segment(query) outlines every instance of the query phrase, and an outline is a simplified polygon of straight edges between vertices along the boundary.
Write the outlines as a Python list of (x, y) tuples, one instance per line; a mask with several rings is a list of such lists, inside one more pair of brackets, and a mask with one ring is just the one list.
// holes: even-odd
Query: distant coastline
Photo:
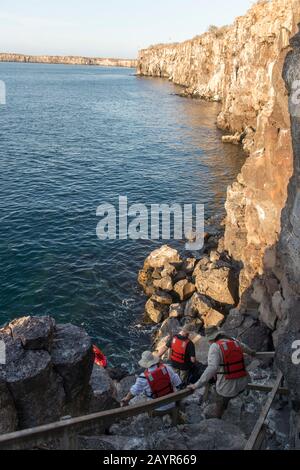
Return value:
[(119, 67), (136, 68), (137, 64), (137, 60), (128, 59), (112, 58), (85, 57), (81, 56), (62, 56), (36, 55), (31, 55), (12, 53), (0, 53), (0, 62), (16, 62), (33, 63), (56, 64), (79, 65), (101, 66), (104, 67)]

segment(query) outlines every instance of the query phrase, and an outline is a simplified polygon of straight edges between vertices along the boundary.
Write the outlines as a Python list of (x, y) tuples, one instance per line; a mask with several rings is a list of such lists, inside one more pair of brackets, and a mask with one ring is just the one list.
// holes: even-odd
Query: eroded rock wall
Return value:
[[(252, 7), (245, 16), (237, 18), (232, 26), (214, 30), (181, 44), (157, 45), (141, 51), (139, 56), (138, 67), (138, 74), (167, 77), (175, 83), (186, 86), (186, 93), (204, 98), (222, 101), (222, 110), (218, 118), (218, 125), (230, 132), (239, 132), (249, 156), (237, 180), (228, 190), (226, 205), (227, 217), (225, 235), (225, 248), (233, 258), (241, 262), (243, 266), (240, 279), (240, 292), (242, 299), (242, 307), (246, 308), (253, 293), (253, 281), (263, 274), (265, 266), (274, 267), (276, 258), (274, 248), (278, 240), (281, 226), (281, 212), (286, 203), (288, 183), (293, 171), (293, 157), (287, 92), (282, 77), (282, 70), (285, 58), (290, 50), (290, 39), (297, 33), (297, 25), (300, 21), (300, 0), (275, 0), (260, 2)], [(261, 304), (261, 292), (254, 292), (256, 305)], [(273, 327), (272, 319), (267, 318), (267, 323)], [(278, 289), (274, 285), (270, 287), (274, 292)], [(262, 312), (265, 317), (269, 317), (269, 312)]]

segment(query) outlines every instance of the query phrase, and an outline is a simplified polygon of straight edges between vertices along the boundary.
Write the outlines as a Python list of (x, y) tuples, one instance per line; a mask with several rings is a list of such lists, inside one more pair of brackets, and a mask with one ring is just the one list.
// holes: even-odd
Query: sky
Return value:
[(63, 55), (79, 55), (105, 57), (136, 58), (139, 49), (158, 43), (167, 42), (179, 42), (193, 37), (206, 31), (210, 25), (220, 26), (232, 23), (235, 17), (244, 14), (255, 1), (251, 0), (94, 0), (0, 0), (0, 52), (14, 52), (30, 54)]

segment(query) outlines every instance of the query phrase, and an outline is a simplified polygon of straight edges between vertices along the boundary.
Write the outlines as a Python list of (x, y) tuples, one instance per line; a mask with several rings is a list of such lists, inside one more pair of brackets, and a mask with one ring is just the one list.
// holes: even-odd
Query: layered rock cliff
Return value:
[(237, 313), (241, 316), (239, 322), (257, 318), (264, 323), (272, 334), (274, 345), (278, 352), (278, 363), (289, 383), (295, 402), (300, 403), (299, 387), (300, 373), (291, 360), (293, 339), (300, 339), (299, 268), (300, 263), (299, 216), (299, 112), (295, 111), (299, 98), (295, 83), (299, 85), (300, 76), (298, 23), (300, 23), (300, 0), (259, 1), (245, 16), (237, 18), (232, 26), (219, 29), (213, 27), (209, 32), (181, 44), (157, 45), (141, 51), (138, 62), (138, 74), (165, 77), (177, 84), (186, 87), (183, 94), (222, 102), (222, 110), (218, 118), (218, 126), (230, 133), (237, 133), (249, 156), (238, 178), (228, 190), (226, 205), (226, 219), (224, 243), (222, 247), (241, 267), (239, 286), (240, 299)]
[(102, 58), (96, 58), (76, 56), (55, 56), (41, 55), (37, 56), (21, 54), (7, 53), (0, 53), (0, 62), (16, 62), (35, 63), (56, 64), (79, 65), (88, 65), (108, 67), (125, 67), (132, 68), (136, 67), (137, 62), (136, 60), (126, 59)]

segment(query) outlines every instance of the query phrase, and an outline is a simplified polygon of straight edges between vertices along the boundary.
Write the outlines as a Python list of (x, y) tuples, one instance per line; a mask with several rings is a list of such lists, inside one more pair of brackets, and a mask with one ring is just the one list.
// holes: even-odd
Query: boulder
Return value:
[(208, 353), (210, 346), (210, 345), (207, 339), (199, 334), (194, 334), (196, 335), (191, 335), (191, 339), (193, 342), (195, 346), (196, 360), (203, 364), (207, 364), (208, 357)]
[(51, 362), (51, 357), (47, 351), (35, 351), (29, 350), (24, 352), (23, 356), (17, 360), (9, 362), (6, 366), (6, 381), (12, 396), (17, 411), (20, 428), (28, 428), (58, 420), (64, 413), (65, 394), (62, 379), (55, 371)]
[(180, 324), (177, 318), (167, 318), (162, 324), (156, 335), (155, 339), (156, 345), (157, 343), (161, 346), (160, 342), (163, 340), (164, 342), (169, 337), (174, 335), (178, 333), (180, 329)]
[(222, 330), (226, 332), (229, 336), (234, 337), (242, 341), (249, 347), (259, 352), (268, 351), (272, 349), (272, 332), (266, 325), (258, 320), (256, 320), (251, 316), (246, 315), (242, 316), (237, 309), (232, 309), (225, 322), (222, 326)]
[(18, 428), (18, 420), (17, 411), (14, 403), (13, 398), (4, 380), (5, 379), (1, 379), (1, 370), (0, 373), (0, 434), (10, 433), (16, 431)]
[(295, 299), (291, 305), (288, 314), (288, 321), (282, 324), (278, 333), (276, 353), (276, 357), (275, 359), (277, 367), (283, 372), (288, 387), (290, 391), (294, 408), (299, 414), (300, 408), (300, 379), (299, 352), (300, 324), (300, 318), (299, 314), (300, 308), (300, 301)]
[(144, 264), (144, 268), (149, 267), (154, 269), (159, 268), (163, 268), (168, 265), (174, 263), (180, 263), (181, 261), (178, 251), (164, 244), (163, 246), (153, 251), (146, 259)]
[(158, 289), (162, 289), (160, 290), (169, 292), (173, 290), (173, 282), (170, 276), (166, 276), (160, 279), (154, 279), (153, 282), (153, 286)]
[(205, 327), (212, 326), (220, 326), (224, 320), (225, 316), (213, 308), (212, 302), (205, 296), (198, 293), (194, 293), (190, 300), (186, 303), (184, 314), (188, 317), (194, 318), (198, 316), (202, 321)]
[(90, 380), (91, 390), (92, 388), (92, 395), (89, 407), (89, 412), (92, 413), (108, 409), (117, 408), (119, 404), (116, 398), (116, 390), (115, 385), (108, 372), (103, 368), (95, 364), (93, 368)]
[(146, 295), (150, 297), (154, 292), (155, 290), (155, 286), (154, 288), (152, 276), (153, 270), (149, 269), (143, 269), (139, 271), (138, 276), (138, 282), (143, 289)]
[(93, 367), (94, 358), (91, 339), (84, 329), (78, 327), (71, 324), (57, 325), (53, 341), (53, 345), (51, 355), (53, 364), (56, 370), (63, 379), (64, 387), (66, 394), (67, 400), (71, 401), (79, 396), (83, 399), (85, 394), (89, 389), (89, 382)]
[(123, 435), (115, 436), (101, 435), (99, 436), (80, 436), (79, 441), (79, 448), (82, 450), (99, 450), (132, 451), (146, 450), (149, 448), (147, 442), (146, 438), (134, 437), (128, 437)]
[(172, 429), (169, 433), (159, 432), (154, 436), (154, 449), (159, 450), (242, 450), (246, 443), (245, 437), (238, 426), (236, 426), (218, 419), (211, 419), (207, 420), (203, 420), (198, 423), (187, 425), (178, 426), (178, 428)]
[(11, 333), (14, 340), (20, 340), (22, 344), (25, 349), (38, 350), (44, 349), (50, 351), (52, 343), (55, 324), (54, 320), (50, 316), (38, 317), (32, 317), (28, 316), (13, 320), (9, 325), (10, 330), (11, 328)]
[(168, 306), (162, 304), (157, 302), (151, 298), (146, 302), (145, 309), (146, 319), (150, 319), (153, 323), (157, 323), (158, 324), (162, 322), (164, 318), (168, 315)]
[(172, 304), (173, 300), (171, 296), (167, 293), (161, 290), (157, 290), (151, 297), (152, 302), (156, 302), (163, 305), (169, 306)]
[(184, 272), (188, 275), (194, 274), (193, 273), (197, 260), (194, 258), (188, 258), (183, 261), (182, 270)]
[(178, 304), (174, 304), (170, 305), (169, 312), (169, 317), (172, 318), (182, 318), (184, 314), (185, 308), (185, 303), (176, 303)]
[(120, 402), (127, 394), (136, 381), (136, 375), (130, 375), (125, 377), (116, 384), (116, 397), (118, 402)]
[(178, 295), (181, 301), (185, 301), (186, 300), (192, 296), (196, 289), (195, 285), (190, 282), (187, 280), (182, 280), (178, 282), (177, 282), (174, 287), (174, 293), (175, 291)]
[(211, 268), (211, 269), (204, 271), (200, 269), (197, 270), (195, 280), (196, 287), (198, 292), (205, 295), (222, 304), (235, 305), (238, 303), (238, 280), (237, 273), (233, 270), (225, 266), (218, 269)]

